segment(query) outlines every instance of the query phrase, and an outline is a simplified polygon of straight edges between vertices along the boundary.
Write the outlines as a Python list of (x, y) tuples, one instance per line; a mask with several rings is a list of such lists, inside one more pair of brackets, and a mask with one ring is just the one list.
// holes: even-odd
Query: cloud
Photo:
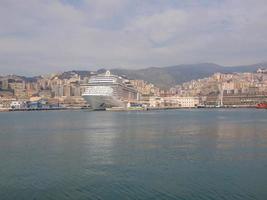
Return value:
[(108, 18), (112, 17), (123, 10), (123, 9), (128, 3), (128, 1), (126, 0), (107, 0), (109, 1), (103, 0), (96, 0), (98, 1), (92, 0), (86, 0), (84, 4), (86, 10), (87, 7), (88, 11), (88, 15), (89, 14), (91, 19), (96, 20), (105, 20)]
[(209, 1), (210, 0), (176, 2), (168, 0), (141, 1), (119, 0), (78, 0), (74, 1), (68, 0), (44, 0), (2, 0), (0, 10), (0, 69), (2, 73), (10, 73), (33, 74), (74, 69), (95, 69), (99, 67), (114, 67), (137, 68), (151, 66), (164, 66), (183, 63), (212, 62), (229, 65), (259, 62), (266, 60), (267, 40), (267, 22), (265, 18), (267, 11), (267, 5), (263, 0)]

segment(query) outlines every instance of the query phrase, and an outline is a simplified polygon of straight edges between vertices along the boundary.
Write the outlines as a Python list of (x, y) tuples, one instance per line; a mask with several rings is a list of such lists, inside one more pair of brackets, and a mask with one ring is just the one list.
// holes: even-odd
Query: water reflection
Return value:
[[(92, 123), (92, 119), (93, 117), (92, 115), (88, 115), (86, 119), (87, 121), (87, 128), (83, 130), (83, 147), (85, 151), (84, 153), (86, 154), (89, 160), (92, 160), (99, 165), (109, 165), (113, 164), (113, 151), (116, 140), (116, 137), (118, 137), (117, 124), (118, 126), (116, 117), (111, 113), (102, 117), (101, 117), (99, 121), (94, 120)], [(93, 113), (97, 115), (100, 113)]]

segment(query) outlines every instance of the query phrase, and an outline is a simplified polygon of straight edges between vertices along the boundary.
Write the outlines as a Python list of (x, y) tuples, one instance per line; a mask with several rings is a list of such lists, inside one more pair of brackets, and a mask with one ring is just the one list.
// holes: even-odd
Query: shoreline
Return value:
[(41, 111), (56, 111), (71, 110), (93, 110), (89, 108), (74, 107), (72, 108), (61, 107), (63, 108), (33, 108), (17, 109), (0, 109), (0, 112), (26, 112)]
[[(123, 109), (111, 108), (106, 110), (102, 110), (102, 111), (113, 112), (118, 112), (145, 111), (167, 110), (179, 110), (184, 109), (186, 110), (197, 109), (201, 110), (210, 109), (250, 109), (263, 110), (267, 110), (267, 109), (261, 109), (257, 108), (254, 106), (225, 106), (223, 107), (179, 107), (156, 107), (158, 108), (153, 107), (149, 107), (145, 109)], [(0, 109), (0, 113), (9, 112), (24, 112), (43, 111), (68, 111), (72, 110), (75, 111), (80, 110), (93, 111), (97, 111), (90, 108), (77, 107), (67, 108), (69, 107), (65, 107), (61, 108), (47, 108), (27, 109)]]

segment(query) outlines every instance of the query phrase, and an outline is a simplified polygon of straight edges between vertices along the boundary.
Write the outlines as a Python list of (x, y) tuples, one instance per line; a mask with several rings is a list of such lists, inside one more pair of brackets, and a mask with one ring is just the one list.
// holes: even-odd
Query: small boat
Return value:
[(267, 109), (267, 102), (262, 102), (258, 104), (257, 103), (256, 108), (261, 109)]

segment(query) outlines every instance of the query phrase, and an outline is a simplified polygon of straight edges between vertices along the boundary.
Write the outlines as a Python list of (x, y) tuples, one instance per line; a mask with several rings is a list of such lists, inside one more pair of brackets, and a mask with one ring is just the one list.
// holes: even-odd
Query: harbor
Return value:
[(110, 0), (1, 0), (0, 13), (0, 200), (267, 200), (267, 19), (267, 0), (261, 0)]
[(116, 111), (145, 110), (158, 110), (196, 108), (266, 108), (267, 96), (267, 87), (265, 81), (267, 78), (266, 70), (259, 69), (255, 72), (251, 73), (236, 73), (228, 74), (216, 73), (209, 77), (184, 83), (167, 89), (162, 89), (151, 83), (141, 80), (128, 78), (127, 76), (114, 74), (110, 70), (105, 70), (94, 72), (75, 72), (77, 71), (66, 72), (37, 79), (30, 82), (24, 78), (12, 75), (13, 76), (0, 77), (0, 111), (31, 111), (84, 109)]

